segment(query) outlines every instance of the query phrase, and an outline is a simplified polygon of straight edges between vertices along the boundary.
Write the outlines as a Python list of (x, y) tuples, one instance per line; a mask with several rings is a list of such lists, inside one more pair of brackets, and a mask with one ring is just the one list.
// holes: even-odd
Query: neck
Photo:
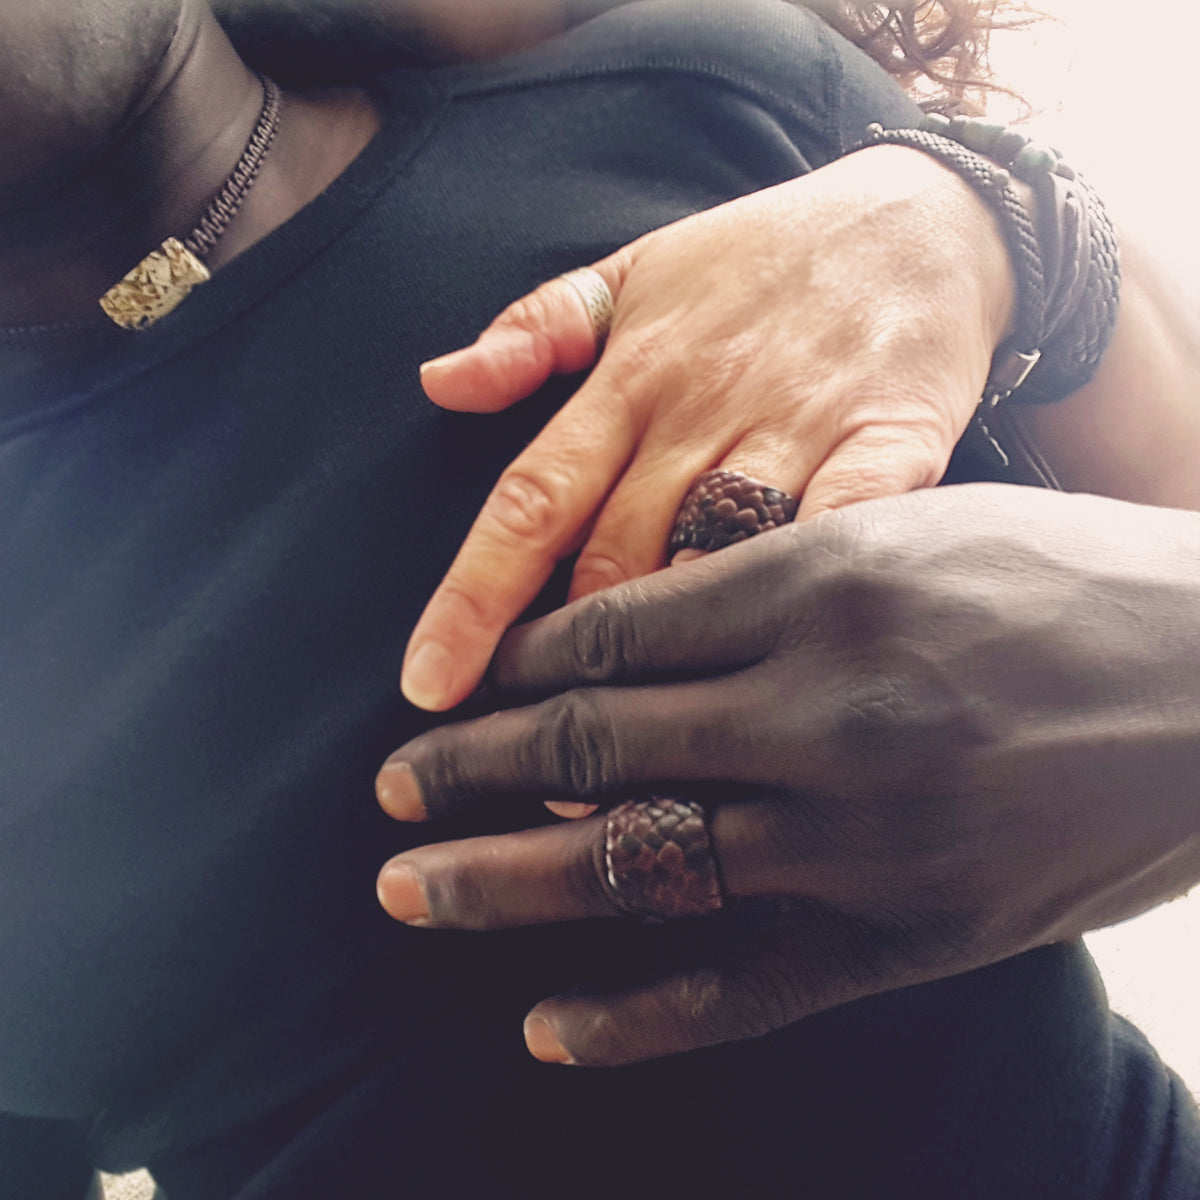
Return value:
[[(64, 163), (65, 182), (25, 206), (8, 204), (0, 215), (0, 326), (61, 324), (92, 326), (88, 339), (108, 320), (99, 311), (98, 297), (167, 237), (185, 237), (239, 161), (258, 119), (264, 98), (260, 82), (235, 53), (206, 6), (188, 3), (169, 46), (140, 95), (129, 97), (130, 116), (81, 169)], [(362, 94), (345, 90), (303, 97), (286, 96), (280, 135), (245, 203), (207, 259), (214, 271), (287, 219), (322, 191), (361, 150), (377, 128), (377, 116)], [(35, 353), (49, 355), (49, 340), (37, 339)], [(30, 343), (20, 350), (28, 358)]]

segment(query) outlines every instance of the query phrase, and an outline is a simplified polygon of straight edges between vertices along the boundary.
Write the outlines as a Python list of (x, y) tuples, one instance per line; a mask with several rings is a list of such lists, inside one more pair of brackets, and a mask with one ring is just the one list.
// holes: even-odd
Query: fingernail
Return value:
[(580, 802), (556, 801), (547, 801), (544, 806), (552, 813), (563, 818), (573, 820), (588, 817), (597, 811), (599, 805)]
[(502, 327), (485, 330), (474, 344), (427, 361), (420, 366), (420, 378), (424, 382), (436, 375), (451, 373), (481, 351), (496, 355), (527, 354), (536, 343), (529, 331), (519, 328)]
[(532, 1056), (543, 1062), (557, 1064), (571, 1064), (573, 1061), (547, 1022), (541, 1018), (531, 1017), (526, 1020), (524, 1031), (527, 1047)]
[(470, 346), (427, 361), (419, 366), (420, 376), (423, 382), (430, 376), (451, 371), (471, 354), (475, 350), (476, 346)]
[(379, 804), (393, 818), (404, 821), (422, 821), (427, 815), (421, 789), (416, 777), (409, 764), (405, 762), (389, 762), (380, 770), (376, 780), (376, 793)]
[(401, 681), (402, 692), (409, 701), (419, 708), (435, 711), (443, 707), (452, 682), (453, 659), (446, 647), (435, 641), (427, 640), (419, 645), (411, 654), (403, 669)]
[(428, 922), (430, 916), (426, 899), (418, 875), (411, 867), (403, 863), (393, 861), (385, 865), (377, 880), (377, 895), (385, 911), (395, 919), (410, 924), (419, 924)]

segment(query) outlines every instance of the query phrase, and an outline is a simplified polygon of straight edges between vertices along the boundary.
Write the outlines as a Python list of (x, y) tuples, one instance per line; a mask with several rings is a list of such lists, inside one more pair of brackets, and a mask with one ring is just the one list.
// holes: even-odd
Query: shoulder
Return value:
[(456, 92), (482, 94), (515, 88), (560, 87), (589, 80), (626, 78), (647, 88), (691, 89), (696, 95), (724, 93), (743, 97), (787, 127), (818, 137), (824, 151), (817, 159), (834, 158), (860, 141), (867, 124), (876, 119), (887, 125), (913, 124), (920, 114), (892, 79), (864, 54), (840, 36), (806, 6), (782, 0), (644, 0), (615, 7), (541, 47), (498, 63), (455, 73)]

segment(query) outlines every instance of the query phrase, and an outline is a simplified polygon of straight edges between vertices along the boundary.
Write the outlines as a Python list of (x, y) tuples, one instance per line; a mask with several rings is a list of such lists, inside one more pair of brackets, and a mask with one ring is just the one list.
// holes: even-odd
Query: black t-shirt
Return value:
[[(465, 343), (509, 300), (670, 220), (817, 167), (848, 150), (871, 120), (910, 124), (916, 112), (883, 74), (807, 12), (772, 0), (665, 0), (622, 8), (547, 46), (495, 65), (395, 73), (375, 82), (385, 129), (329, 192), (231, 265), (152, 332), (120, 336), (88, 362), (0, 387), (0, 1109), (13, 1114), (0, 1133), (28, 1148), (43, 1138), (113, 1170), (151, 1164), (172, 1200), (277, 1197), (582, 1193), (675, 1194), (712, 1185), (747, 1194), (866, 1195), (884, 1177), (892, 1195), (1098, 1195), (1109, 1173), (1114, 1044), (1102, 995), (1080, 947), (1057, 947), (972, 976), (851, 1006), (758, 1042), (616, 1072), (555, 1072), (524, 1055), (519, 1019), (530, 1002), (594, 973), (656, 959), (671, 931), (604, 925), (480, 936), (411, 931), (388, 920), (373, 899), (382, 860), (413, 842), (458, 832), (394, 825), (375, 808), (371, 780), (386, 754), (430, 721), (399, 699), (396, 676), (408, 633), (496, 476), (569, 392), (571, 380), (498, 417), (462, 417), (433, 408), (416, 385), (419, 362)], [(1136, 1117), (1137, 1161), (1172, 1148), (1167, 1122)], [(1173, 1104), (1173, 1085), (1139, 1049), (1137, 1079)], [(471, 830), (525, 823), (537, 814), (517, 803)]]

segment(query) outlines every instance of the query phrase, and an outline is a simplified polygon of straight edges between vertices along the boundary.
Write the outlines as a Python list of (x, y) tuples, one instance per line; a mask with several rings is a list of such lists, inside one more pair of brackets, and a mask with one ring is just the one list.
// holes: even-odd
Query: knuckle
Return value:
[(482, 516), (495, 525), (507, 538), (532, 543), (541, 547), (550, 547), (558, 542), (563, 528), (561, 516), (569, 489), (569, 480), (552, 471), (539, 473), (512, 467), (501, 476), (487, 500)]
[(572, 1023), (570, 1049), (573, 1057), (578, 1063), (598, 1065), (624, 1062), (630, 1057), (631, 1039), (627, 1021), (616, 1013), (605, 1008), (597, 1008), (577, 1017)]
[(958, 431), (953, 430), (948, 423), (940, 419), (936, 410), (932, 408), (928, 411), (911, 417), (900, 424), (901, 441), (893, 450), (894, 470), (908, 481), (906, 485), (909, 489), (936, 485), (944, 474), (958, 436)]
[(452, 614), (453, 625), (460, 633), (464, 630), (484, 630), (490, 634), (498, 625), (502, 628), (511, 619), (501, 602), (499, 593), (471, 579), (455, 565), (441, 583), (436, 598), (439, 604)]
[(837, 944), (843, 973), (856, 977), (865, 990), (874, 990), (879, 982), (894, 979), (897, 971), (926, 978), (945, 973), (948, 967), (954, 974), (985, 962), (991, 923), (975, 905), (958, 903), (958, 897), (948, 900), (937, 888), (926, 884), (906, 887), (903, 898), (894, 891), (874, 899), (870, 919), (844, 917), (838, 924), (848, 932)]
[(747, 997), (731, 986), (729, 978), (715, 967), (701, 969), (679, 980), (675, 998), (675, 1004), (680, 1022), (694, 1030), (707, 1045), (767, 1031), (759, 1021), (755, 1005), (746, 1003)]
[(934, 485), (944, 472), (945, 462), (909, 447), (866, 445), (860, 442), (835, 466), (822, 474), (817, 489), (819, 500), (809, 511), (824, 511), (841, 508), (865, 500), (898, 495), (915, 489)]
[(854, 520), (848, 523), (846, 550), (819, 585), (817, 634), (836, 669), (839, 680), (827, 713), (827, 744), (834, 762), (853, 764), (854, 776), (882, 788), (929, 795), (963, 769), (973, 752), (995, 738), (988, 706), (964, 672), (955, 634), (973, 615), (964, 611), (961, 598), (931, 587), (925, 577), (904, 568), (869, 526), (865, 531)]
[(638, 660), (636, 627), (631, 617), (629, 601), (621, 594), (599, 594), (581, 607), (571, 624), (574, 658), (583, 682), (615, 681), (623, 679), (634, 671)]
[[(917, 746), (918, 724), (917, 704), (905, 668), (881, 661), (871, 673), (859, 677), (847, 688), (839, 714), (837, 734), (844, 756), (855, 758), (863, 764), (874, 764), (876, 771), (885, 767), (890, 775), (906, 776), (916, 768), (914, 761), (927, 757)], [(898, 785), (903, 779), (893, 779)]]
[(796, 1006), (795, 997), (783, 972), (776, 972), (757, 965), (721, 969), (716, 967), (703, 968), (679, 980), (675, 1003), (679, 1022), (694, 1033), (696, 1042), (709, 1045), (758, 1037), (780, 1028), (795, 1019)]
[(745, 585), (766, 596), (787, 596), (796, 589), (798, 566), (809, 556), (811, 533), (800, 524), (793, 522), (771, 530), (769, 536), (752, 539), (753, 550), (742, 551), (743, 561), (740, 565), (741, 577), (745, 579)]
[(929, 902), (910, 923), (914, 930), (910, 960), (929, 973), (941, 972), (948, 966), (979, 962), (980, 952), (997, 943), (997, 923), (994, 911), (984, 898), (974, 899), (959, 895), (945, 897), (943, 887), (929, 897)]
[(582, 552), (576, 562), (573, 574), (573, 582), (578, 592), (585, 595), (604, 590), (625, 581), (630, 577), (630, 573), (619, 558), (589, 547)]
[(726, 1002), (724, 1018), (725, 1027), (737, 1038), (757, 1037), (783, 1027), (797, 1019), (801, 1007), (794, 975), (783, 967), (782, 963), (760, 962), (751, 967), (744, 967), (736, 972), (729, 990), (737, 1003)]
[(501, 329), (512, 328), (530, 331), (545, 327), (562, 308), (561, 281), (549, 280), (509, 305), (493, 322), (493, 327)]
[(576, 690), (553, 699), (543, 704), (536, 732), (524, 751), (533, 760), (527, 765), (531, 770), (540, 764), (542, 772), (564, 790), (577, 797), (599, 796), (615, 787), (617, 782), (617, 753), (613, 729), (592, 693)]
[(838, 452), (854, 459), (857, 468), (869, 469), (881, 475), (909, 473), (913, 463), (944, 466), (957, 438), (951, 422), (943, 412), (943, 404), (924, 398), (903, 405), (894, 398), (862, 401), (852, 411), (841, 414), (838, 424)]
[(847, 687), (837, 720), (836, 741), (845, 760), (858, 762), (867, 777), (874, 777), (882, 787), (909, 795), (930, 795), (944, 787), (947, 778), (959, 768), (971, 751), (989, 741), (986, 720), (970, 694), (927, 648), (898, 645), (877, 652)]

